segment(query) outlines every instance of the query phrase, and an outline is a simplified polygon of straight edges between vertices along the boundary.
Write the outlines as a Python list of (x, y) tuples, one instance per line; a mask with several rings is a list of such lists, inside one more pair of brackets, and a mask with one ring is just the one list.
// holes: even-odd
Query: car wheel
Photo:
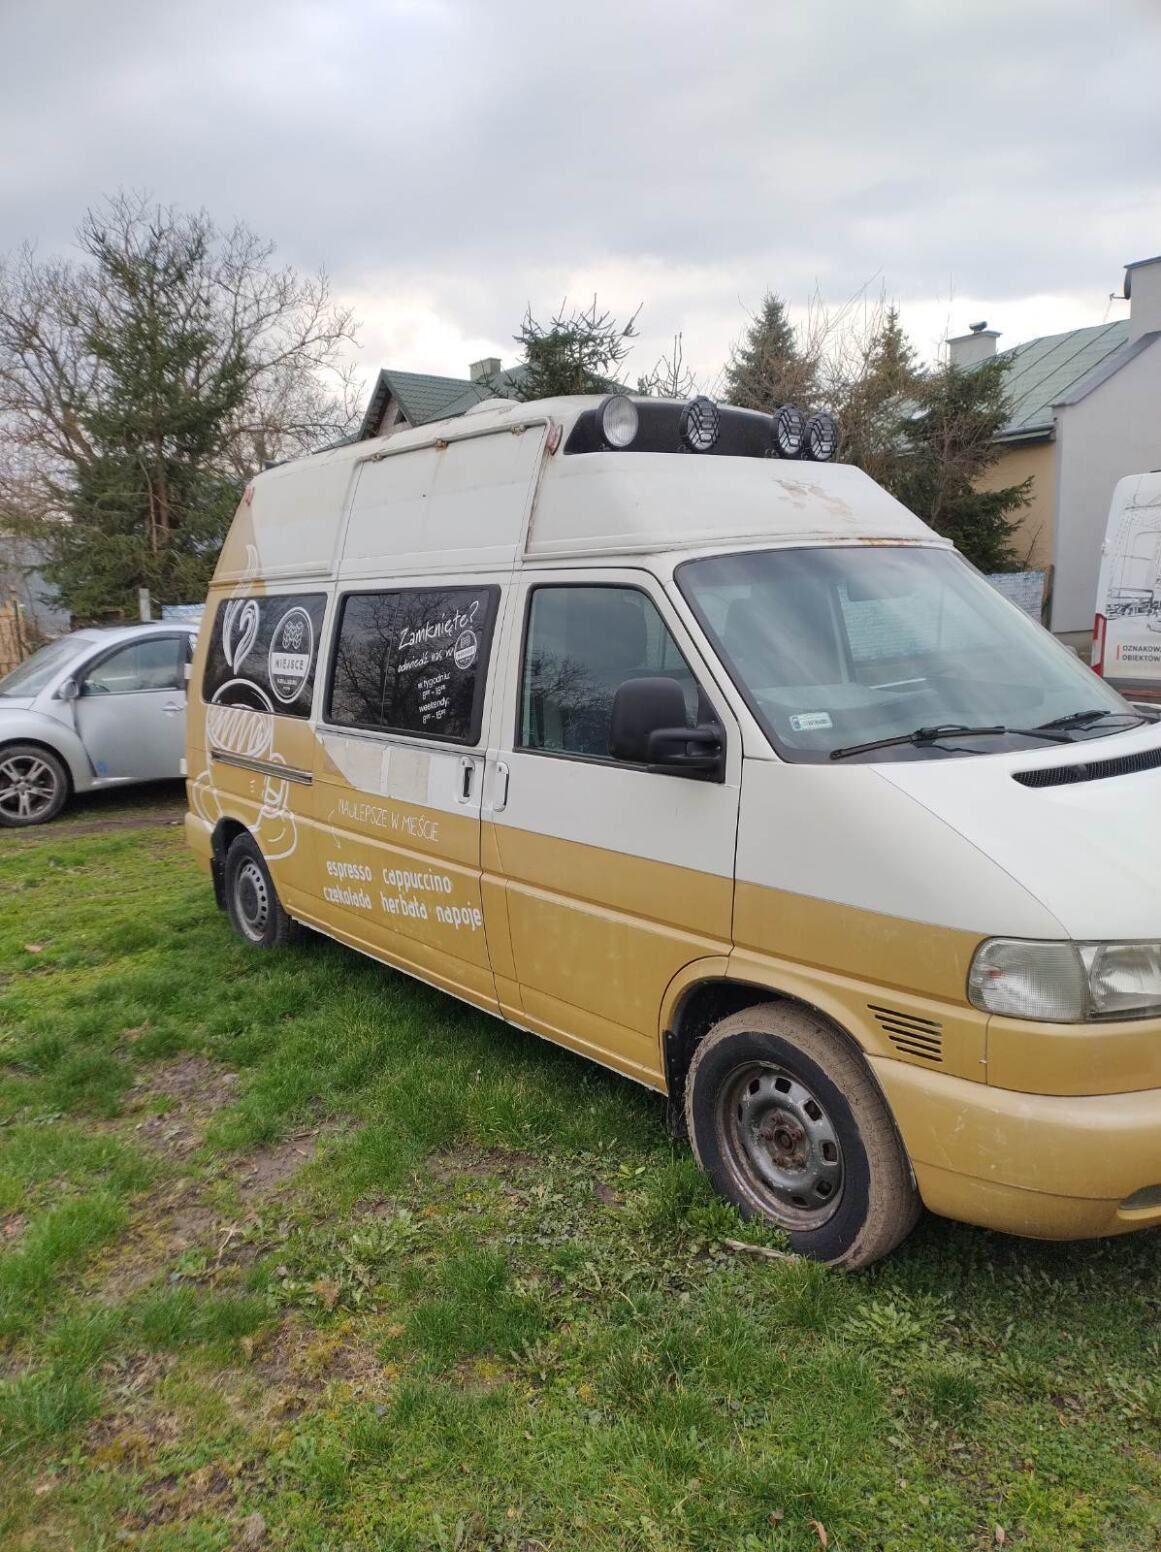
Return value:
[(296, 936), (296, 924), (282, 906), (260, 849), (250, 835), (240, 835), (231, 844), (226, 855), (224, 875), (225, 902), (228, 916), (235, 931), (247, 944), (262, 948), (282, 947)]
[(860, 1055), (843, 1036), (806, 1009), (770, 1002), (737, 1013), (714, 1026), (695, 1051), (686, 1083), (686, 1118), (693, 1151), (717, 1190), (749, 1218), (763, 1218), (786, 1232), (791, 1250), (834, 1267), (865, 1267), (893, 1250), (917, 1222), (921, 1204), (887, 1104)]
[(11, 744), (0, 749), (0, 827), (23, 827), (45, 823), (56, 817), (66, 802), (70, 790), (66, 767), (55, 754), (37, 744)]

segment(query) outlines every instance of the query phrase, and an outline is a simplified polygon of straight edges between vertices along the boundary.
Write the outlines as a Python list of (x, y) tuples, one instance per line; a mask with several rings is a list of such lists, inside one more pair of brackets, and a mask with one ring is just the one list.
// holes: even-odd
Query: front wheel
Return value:
[(238, 836), (229, 847), (225, 860), (224, 879), (225, 904), (231, 925), (244, 941), (255, 947), (267, 948), (284, 946), (296, 936), (297, 925), (286, 912), (279, 899), (265, 861), (255, 840), (248, 834)]
[(12, 744), (0, 749), (0, 827), (25, 827), (49, 822), (61, 811), (68, 796), (68, 776), (62, 761), (47, 748), (32, 744)]
[(694, 1154), (718, 1191), (749, 1217), (761, 1217), (785, 1231), (793, 1251), (835, 1267), (865, 1267), (893, 1250), (913, 1228), (921, 1208), (908, 1163), (884, 1099), (859, 1054), (836, 1031), (804, 1009), (776, 1002), (752, 1007), (719, 1022), (696, 1049), (686, 1082), (686, 1120)]

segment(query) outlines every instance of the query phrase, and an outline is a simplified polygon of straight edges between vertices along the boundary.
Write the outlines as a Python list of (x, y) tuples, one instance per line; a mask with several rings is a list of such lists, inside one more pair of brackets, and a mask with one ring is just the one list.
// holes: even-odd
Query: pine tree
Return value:
[(1013, 514), (1028, 503), (1032, 479), (996, 490), (977, 490), (975, 480), (996, 462), (1000, 455), (995, 439), (1009, 417), (1004, 383), (1009, 361), (1002, 355), (966, 370), (947, 364), (919, 378), (914, 398), (896, 422), (896, 451), (883, 481), (898, 499), (936, 530), (951, 539), (967, 558), (986, 573), (1013, 568), (1016, 562), (1012, 548)]
[(247, 362), (236, 341), (221, 349), (205, 279), (207, 236), (198, 226), (155, 222), (129, 245), (111, 228), (90, 220), (84, 229), (87, 247), (95, 262), (103, 306), (90, 318), (84, 344), (100, 375), (100, 391), (77, 406), (77, 425), (91, 452), (65, 499), (71, 522), (61, 529), (49, 575), (79, 617), (133, 612), (139, 587), (147, 587), (158, 603), (200, 597), (239, 492), (235, 484), (219, 475), (231, 422), (246, 400)]
[(880, 314), (867, 344), (857, 354), (859, 369), (854, 378), (843, 385), (837, 408), (841, 437), (840, 457), (863, 469), (881, 483), (892, 477), (901, 443), (899, 423), (904, 406), (914, 401), (922, 378), (913, 347), (903, 330), (898, 309), (892, 305)]
[(783, 302), (776, 294), (767, 293), (759, 312), (753, 319), (744, 337), (734, 348), (724, 373), (725, 401), (731, 404), (772, 413), (787, 402), (807, 411), (817, 403), (819, 362), (815, 354), (801, 350)]
[(529, 308), (516, 339), (523, 351), (517, 389), (518, 397), (524, 401), (568, 395), (608, 393), (620, 387), (615, 376), (630, 351), (630, 341), (635, 338), (639, 307), (624, 325), (619, 325), (609, 312), (601, 310), (595, 295), (590, 307), (568, 310), (565, 302), (546, 327), (535, 321)]

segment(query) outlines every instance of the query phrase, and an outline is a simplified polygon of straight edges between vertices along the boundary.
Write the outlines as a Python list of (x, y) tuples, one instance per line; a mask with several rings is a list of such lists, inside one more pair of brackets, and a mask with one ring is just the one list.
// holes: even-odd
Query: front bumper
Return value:
[(977, 1083), (889, 1059), (871, 1058), (872, 1066), (894, 1114), (905, 1147), (911, 1159), (921, 1197), (928, 1209), (951, 1218), (1030, 1237), (1065, 1239), (1115, 1234), (1161, 1223), (1161, 1189), (1143, 1205), (1126, 1205), (1136, 1194), (1161, 1185), (1161, 1088), (1097, 1096), (1054, 1096), (1034, 1095)]

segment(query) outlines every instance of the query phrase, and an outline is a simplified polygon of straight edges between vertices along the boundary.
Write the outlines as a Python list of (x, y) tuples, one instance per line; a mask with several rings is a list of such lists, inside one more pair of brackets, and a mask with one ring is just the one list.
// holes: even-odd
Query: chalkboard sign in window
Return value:
[(396, 732), (473, 745), (479, 742), (488, 658), (499, 593), (498, 587), (417, 589), (347, 595), (343, 602), (333, 662), (327, 717), (332, 724)]
[(326, 601), (324, 593), (230, 598), (219, 603), (214, 619), (203, 679), (204, 701), (296, 717), (307, 717), (310, 712), (318, 646)]

